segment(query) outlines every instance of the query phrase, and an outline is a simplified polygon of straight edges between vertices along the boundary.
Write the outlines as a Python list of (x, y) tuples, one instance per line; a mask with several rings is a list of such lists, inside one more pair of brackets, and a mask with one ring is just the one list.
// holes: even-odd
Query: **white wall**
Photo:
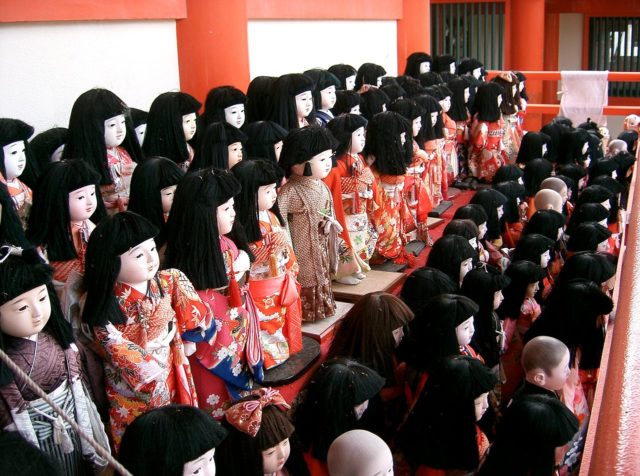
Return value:
[(583, 24), (583, 14), (559, 14), (559, 53), (558, 60), (559, 70), (573, 71), (582, 70), (582, 62)]
[(321, 68), (326, 69), (333, 64), (344, 63), (349, 64), (357, 69), (362, 63), (371, 62), (383, 66), (389, 75), (397, 76), (397, 24), (396, 20), (388, 21), (324, 21), (257, 20), (248, 22), (248, 34), (250, 69), (251, 78), (262, 75), (277, 76), (288, 73), (301, 72), (313, 68)]
[(37, 133), (54, 126), (66, 127), (73, 102), (80, 94), (93, 87), (103, 87), (111, 90), (132, 107), (148, 110), (152, 101), (159, 93), (179, 89), (179, 77), (175, 21), (130, 21), (24, 23), (0, 25), (0, 117), (18, 118), (34, 126)]

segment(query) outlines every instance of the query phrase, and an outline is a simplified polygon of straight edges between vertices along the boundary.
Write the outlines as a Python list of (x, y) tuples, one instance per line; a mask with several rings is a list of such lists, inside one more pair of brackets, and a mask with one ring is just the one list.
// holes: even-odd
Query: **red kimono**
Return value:
[(131, 158), (127, 150), (122, 147), (115, 147), (113, 148), (107, 148), (107, 159), (110, 177), (113, 183), (108, 185), (101, 185), (100, 189), (105, 207), (110, 214), (114, 214), (118, 212), (126, 210), (128, 203), (131, 177), (136, 164)]
[(0, 173), (0, 182), (4, 183), (7, 186), (7, 190), (11, 198), (15, 205), (15, 208), (20, 219), (23, 229), (26, 230), (28, 218), (33, 201), (31, 189), (24, 183), (17, 178), (10, 181), (6, 180), (2, 173)]
[(403, 192), (407, 206), (411, 214), (406, 217), (410, 220), (405, 223), (405, 234), (413, 230), (417, 230), (417, 237), (427, 243), (428, 237), (427, 225), (428, 213), (433, 209), (431, 198), (425, 180), (428, 161), (428, 156), (426, 152), (420, 149), (414, 139), (413, 144), (413, 160), (405, 175), (404, 188)]
[(503, 140), (504, 132), (504, 123), (501, 118), (499, 121), (491, 123), (474, 119), (471, 128), (470, 136), (469, 167), (473, 176), (477, 178), (491, 182), (498, 168), (507, 163), (507, 157), (504, 150)]
[(443, 130), (444, 134), (444, 147), (443, 151), (444, 163), (446, 167), (445, 170), (447, 177), (447, 183), (452, 183), (459, 174), (459, 167), (457, 149), (457, 138), (458, 134), (456, 122), (445, 113), (443, 113), (443, 120), (444, 126)]

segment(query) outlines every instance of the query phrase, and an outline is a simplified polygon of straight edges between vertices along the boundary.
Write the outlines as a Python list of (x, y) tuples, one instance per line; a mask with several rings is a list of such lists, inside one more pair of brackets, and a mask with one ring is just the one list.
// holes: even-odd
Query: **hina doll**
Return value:
[(312, 79), (302, 74), (285, 74), (277, 79), (271, 87), (269, 96), (268, 119), (278, 124), (287, 130), (295, 129), (316, 124), (315, 117), (313, 97), (313, 92), (315, 87)]
[(500, 106), (505, 131), (503, 138), (504, 150), (507, 157), (508, 163), (514, 163), (517, 157), (522, 135), (519, 126), (519, 117), (518, 117), (520, 97), (519, 96), (519, 82), (516, 75), (512, 72), (504, 71), (491, 80), (503, 87), (502, 102)]
[(125, 428), (138, 416), (150, 409), (174, 403), (198, 405), (185, 341), (205, 341), (213, 331), (209, 307), (202, 301), (185, 274), (176, 269), (158, 271), (159, 259), (154, 240), (157, 230), (148, 220), (132, 212), (122, 212), (100, 222), (90, 237), (86, 254), (84, 283), (87, 293), (82, 319), (89, 328), (96, 348), (104, 362), (104, 384), (109, 404), (109, 428), (111, 438), (117, 451)]
[(444, 134), (441, 113), (442, 109), (438, 102), (434, 97), (423, 95), (416, 98), (416, 102), (426, 110), (423, 123), (423, 129), (424, 149), (426, 151), (428, 160), (425, 172), (423, 174), (425, 182), (430, 190), (429, 195), (433, 206), (437, 206), (442, 200), (447, 198), (447, 192), (448, 186), (446, 182), (446, 175), (443, 160)]
[(337, 164), (324, 180), (332, 194), (336, 217), (343, 229), (341, 234), (344, 244), (339, 250), (338, 270), (332, 278), (341, 284), (359, 284), (370, 269), (368, 262), (374, 251), (377, 234), (367, 215), (377, 206), (373, 200), (374, 194), (374, 177), (362, 155), (365, 145), (366, 134), (365, 129), (367, 122), (361, 115), (345, 114), (329, 122), (329, 129), (338, 142), (338, 146), (336, 150)]
[[(51, 280), (52, 269), (41, 261), (33, 249), (25, 251), (11, 247), (3, 247), (0, 262), (0, 323), (0, 347), (17, 366), (24, 372), (89, 435), (108, 451), (109, 445), (105, 431), (97, 411), (82, 383), (82, 371), (78, 350), (73, 341), (71, 328), (63, 316)], [(66, 474), (101, 474), (107, 462), (96, 453), (95, 449), (76, 433), (27, 382), (0, 363), (0, 427), (3, 432), (16, 431), (30, 443), (54, 459)]]
[(411, 76), (415, 78), (419, 78), (421, 74), (423, 74), (431, 71), (432, 58), (429, 54), (422, 52), (414, 52), (409, 55), (407, 59), (404, 75)]
[(337, 88), (338, 90), (349, 91), (353, 90), (355, 85), (355, 81), (357, 72), (353, 66), (346, 64), (337, 64), (329, 67), (328, 71), (336, 76), (339, 80), (340, 84)]
[(284, 170), (287, 182), (282, 188), (279, 195), (279, 204), (281, 213), (291, 237), (294, 251), (298, 261), (300, 270), (297, 278), (302, 287), (301, 294), (303, 321), (314, 321), (335, 315), (336, 306), (331, 288), (331, 275), (337, 271), (338, 261), (339, 235), (343, 230), (336, 218), (331, 192), (323, 180), (332, 169), (333, 151), (336, 145), (335, 139), (327, 129), (316, 126), (310, 127), (292, 131), (285, 139), (279, 165)]
[(270, 369), (286, 361), (289, 357), (302, 349), (300, 285), (296, 281), (299, 268), (277, 202), (277, 187), (282, 181), (283, 174), (275, 163), (259, 159), (241, 162), (232, 171), (242, 188), (234, 207), (238, 214), (243, 217), (243, 223), (250, 249), (254, 257), (250, 270), (249, 288), (253, 297), (260, 323), (260, 334), (264, 357), (264, 369)]
[(168, 222), (167, 246), (165, 256), (167, 266), (179, 268), (193, 284), (200, 298), (210, 307), (215, 321), (213, 338), (196, 343), (196, 352), (190, 356), (190, 360), (198, 397), (198, 405), (219, 420), (223, 415), (223, 409), (228, 401), (240, 398), (242, 393), (252, 389), (254, 380), (261, 382), (263, 377), (263, 355), (260, 339), (260, 327), (257, 310), (247, 280), (251, 265), (248, 246), (240, 223), (235, 220), (234, 199), (240, 192), (241, 187), (231, 172), (213, 168), (207, 168), (186, 175), (178, 185)]
[(313, 91), (313, 97), (316, 119), (319, 125), (326, 127), (328, 122), (335, 117), (331, 111), (336, 102), (336, 90), (340, 85), (340, 80), (334, 75), (328, 71), (320, 69), (313, 69), (304, 72), (304, 74), (313, 80), (315, 84), (315, 88)]
[(154, 99), (149, 110), (148, 121), (143, 151), (147, 157), (159, 156), (171, 159), (186, 171), (194, 157), (194, 144), (197, 130), (198, 114), (201, 104), (191, 95), (181, 92), (167, 92), (160, 95)]
[(249, 159), (254, 157), (266, 159), (276, 163), (278, 162), (282, 149), (283, 141), (287, 134), (286, 130), (276, 123), (271, 121), (258, 121), (246, 125), (243, 129), (247, 136), (247, 140), (245, 146), (246, 154)]
[(232, 86), (220, 86), (210, 90), (205, 101), (205, 108), (201, 120), (203, 128), (214, 122), (224, 122), (238, 129), (244, 125), (245, 121), (245, 108), (247, 101), (246, 95), (238, 89)]
[(100, 176), (100, 192), (107, 211), (111, 214), (126, 210), (128, 202), (131, 176), (137, 163), (142, 161), (142, 153), (128, 111), (128, 107), (122, 100), (109, 90), (96, 88), (81, 94), (75, 101), (70, 116), (67, 141), (63, 150), (61, 159), (72, 159), (79, 158), (86, 161)]
[(193, 160), (188, 169), (189, 173), (199, 170), (212, 167), (220, 169), (229, 170), (244, 159), (243, 146), (247, 139), (246, 134), (241, 130), (223, 122), (217, 122), (208, 125), (203, 133)]

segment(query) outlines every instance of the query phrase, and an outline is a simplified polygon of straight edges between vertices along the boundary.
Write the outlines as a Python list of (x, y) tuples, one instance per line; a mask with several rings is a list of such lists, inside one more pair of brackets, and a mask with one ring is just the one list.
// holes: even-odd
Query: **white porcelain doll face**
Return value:
[(483, 222), (483, 223), (479, 225), (479, 234), (478, 239), (482, 240), (486, 234), (488, 228), (487, 227), (487, 222)]
[(197, 130), (196, 113), (191, 113), (182, 116), (182, 124), (185, 141), (190, 141), (194, 136)]
[(146, 283), (155, 276), (159, 268), (159, 258), (154, 239), (151, 238), (120, 254), (120, 269), (117, 280), (133, 287)]
[(400, 141), (401, 145), (404, 145), (406, 142), (406, 133), (404, 132), (403, 131), (400, 135)]
[(427, 61), (425, 62), (420, 63), (419, 69), (419, 73), (421, 74), (425, 73), (430, 72), (431, 64), (431, 63)]
[(451, 74), (455, 74), (456, 72), (456, 66), (455, 62), (451, 62), (449, 67), (449, 71)]
[(215, 448), (213, 448), (191, 461), (186, 462), (183, 466), (182, 476), (216, 476), (216, 469), (214, 456), (215, 454)]
[(350, 154), (356, 154), (361, 153), (365, 146), (366, 140), (366, 135), (364, 127), (360, 127), (353, 132), (351, 138)]
[(364, 402), (354, 407), (354, 413), (356, 417), (356, 420), (359, 420), (367, 409), (368, 407), (369, 400), (365, 400)]
[(273, 147), (274, 147), (274, 151), (276, 159), (276, 161), (279, 161), (281, 152), (282, 150), (283, 142), (282, 140), (277, 142), (276, 142)]
[(480, 420), (489, 407), (488, 400), (488, 392), (482, 394), (474, 400), (475, 410), (476, 421)]
[(545, 157), (546, 157), (548, 150), (548, 148), (547, 144), (542, 144), (542, 156)]
[(146, 132), (147, 124), (145, 123), (146, 124), (141, 124), (135, 128), (136, 135), (138, 142), (142, 147), (144, 140), (144, 139)]
[(472, 72), (473, 77), (477, 79), (480, 79), (481, 75), (481, 68), (475, 68)]
[(95, 185), (91, 184), (72, 191), (68, 195), (68, 201), (69, 213), (71, 222), (81, 222), (91, 217), (97, 208), (97, 203)]
[(546, 269), (551, 259), (550, 252), (551, 251), (547, 250), (545, 252), (541, 254), (540, 260), (540, 264), (541, 268)]
[(106, 147), (116, 147), (120, 146), (126, 137), (126, 125), (125, 116), (122, 114), (109, 118), (104, 121), (104, 135)]
[(478, 248), (477, 238), (475, 237), (472, 238), (468, 240), (468, 241), (470, 245), (471, 245), (474, 250), (477, 250)]
[(419, 116), (412, 121), (412, 129), (413, 137), (416, 137), (419, 133), (422, 127), (422, 118)]
[(268, 475), (275, 474), (281, 470), (288, 459), (290, 454), (290, 446), (289, 439), (287, 438), (274, 447), (262, 451), (262, 456), (263, 474)]
[(495, 310), (499, 308), (504, 299), (504, 296), (501, 290), (499, 290), (494, 292), (493, 305), (493, 310)]
[(606, 209), (610, 211), (611, 207), (610, 201), (608, 199), (601, 202), (601, 205), (605, 207)]
[(588, 142), (585, 142), (582, 147), (581, 152), (582, 155), (585, 155), (587, 153), (589, 146)]
[(305, 118), (312, 112), (313, 108), (313, 97), (311, 91), (305, 91), (295, 96), (296, 108), (298, 118)]
[(459, 281), (461, 284), (463, 280), (467, 273), (472, 270), (473, 266), (473, 262), (472, 258), (467, 258), (460, 263), (460, 272)]
[(25, 142), (21, 140), (3, 146), (4, 163), (6, 174), (5, 180), (12, 180), (20, 176), (23, 172), (26, 166)]
[(245, 121), (245, 106), (242, 104), (237, 104), (228, 107), (224, 109), (225, 121), (229, 124), (237, 128), (241, 128)]
[(465, 104), (469, 101), (470, 97), (470, 88), (465, 88), (464, 91), (464, 98)]
[(355, 105), (357, 106), (352, 107), (350, 111), (351, 114), (354, 114), (361, 115), (360, 105)]
[(228, 201), (217, 207), (217, 219), (218, 231), (219, 235), (224, 235), (230, 232), (232, 229), (236, 214), (234, 207), (234, 199), (230, 198)]
[(441, 101), (439, 101), (439, 103), (445, 113), (449, 111), (451, 107), (451, 98), (452, 97), (448, 96), (446, 98)]
[(380, 77), (377, 77), (376, 81), (376, 85), (377, 87), (381, 87), (382, 83), (382, 80), (383, 76), (378, 76)]
[(257, 192), (258, 210), (261, 211), (270, 210), (276, 202), (277, 196), (276, 183), (260, 186)]
[(497, 215), (498, 219), (501, 219), (503, 217), (504, 213), (504, 207), (503, 205), (499, 205), (501, 206), (497, 207)]
[(64, 150), (64, 144), (62, 144), (51, 154), (50, 159), (51, 162), (58, 162), (61, 160), (62, 154)]
[(520, 92), (522, 92), (524, 90), (525, 82), (524, 80), (520, 82), (518, 86)]
[(38, 334), (45, 326), (49, 319), (51, 312), (51, 306), (47, 288), (44, 284), (23, 293), (0, 306), (0, 330), (4, 333), (14, 337), (27, 338)]
[(243, 160), (243, 148), (241, 142), (236, 142), (228, 145), (228, 157), (229, 169), (232, 169), (235, 165)]
[(503, 101), (502, 94), (499, 94), (497, 97), (497, 106), (500, 107)]
[(336, 100), (336, 90), (335, 86), (330, 86), (320, 91), (321, 97), (321, 104), (323, 110), (327, 110), (331, 109), (335, 106)]
[(172, 206), (173, 200), (174, 200), (175, 192), (177, 185), (173, 185), (163, 188), (160, 192), (161, 198), (161, 202), (163, 210), (163, 214), (168, 215)]
[(518, 90), (518, 86), (515, 84), (513, 84), (512, 87), (512, 96), (516, 97), (515, 96)]
[(469, 345), (473, 336), (475, 331), (474, 324), (474, 320), (473, 316), (471, 316), (456, 327), (456, 335), (458, 343), (461, 346)]
[(431, 119), (431, 123), (432, 127), (435, 127), (437, 123), (438, 117), (438, 112), (436, 111), (437, 112), (432, 112), (430, 115)]
[(355, 86), (355, 83), (356, 75), (354, 75), (347, 77), (345, 80), (345, 90), (353, 90)]
[(333, 164), (332, 163), (333, 151), (329, 149), (312, 157), (309, 161), (311, 168), (312, 173), (312, 177), (316, 179), (324, 179), (328, 175), (331, 170)]

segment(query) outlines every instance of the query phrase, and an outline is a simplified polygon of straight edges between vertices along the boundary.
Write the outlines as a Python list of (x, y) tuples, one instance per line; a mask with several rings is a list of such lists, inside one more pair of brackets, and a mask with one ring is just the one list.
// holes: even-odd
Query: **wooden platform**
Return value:
[(356, 285), (348, 285), (332, 282), (332, 288), (335, 299), (353, 303), (357, 302), (360, 298), (366, 294), (377, 291), (387, 291), (406, 277), (404, 273), (381, 271), (374, 269), (367, 273), (366, 278)]
[(309, 337), (303, 336), (303, 349), (299, 352), (291, 357), (284, 363), (265, 372), (264, 380), (261, 385), (265, 387), (269, 386), (274, 387), (285, 385), (295, 380), (304, 374), (318, 359), (320, 355), (320, 343), (316, 340)]
[(353, 307), (353, 303), (337, 301), (336, 302), (337, 307), (335, 315), (316, 322), (307, 322), (302, 324), (302, 331), (303, 335), (314, 339), (322, 343), (325, 339), (331, 335), (334, 325)]
[(446, 221), (442, 218), (438, 217), (433, 217), (429, 216), (427, 219), (427, 227), (428, 229), (432, 229), (440, 225)]

